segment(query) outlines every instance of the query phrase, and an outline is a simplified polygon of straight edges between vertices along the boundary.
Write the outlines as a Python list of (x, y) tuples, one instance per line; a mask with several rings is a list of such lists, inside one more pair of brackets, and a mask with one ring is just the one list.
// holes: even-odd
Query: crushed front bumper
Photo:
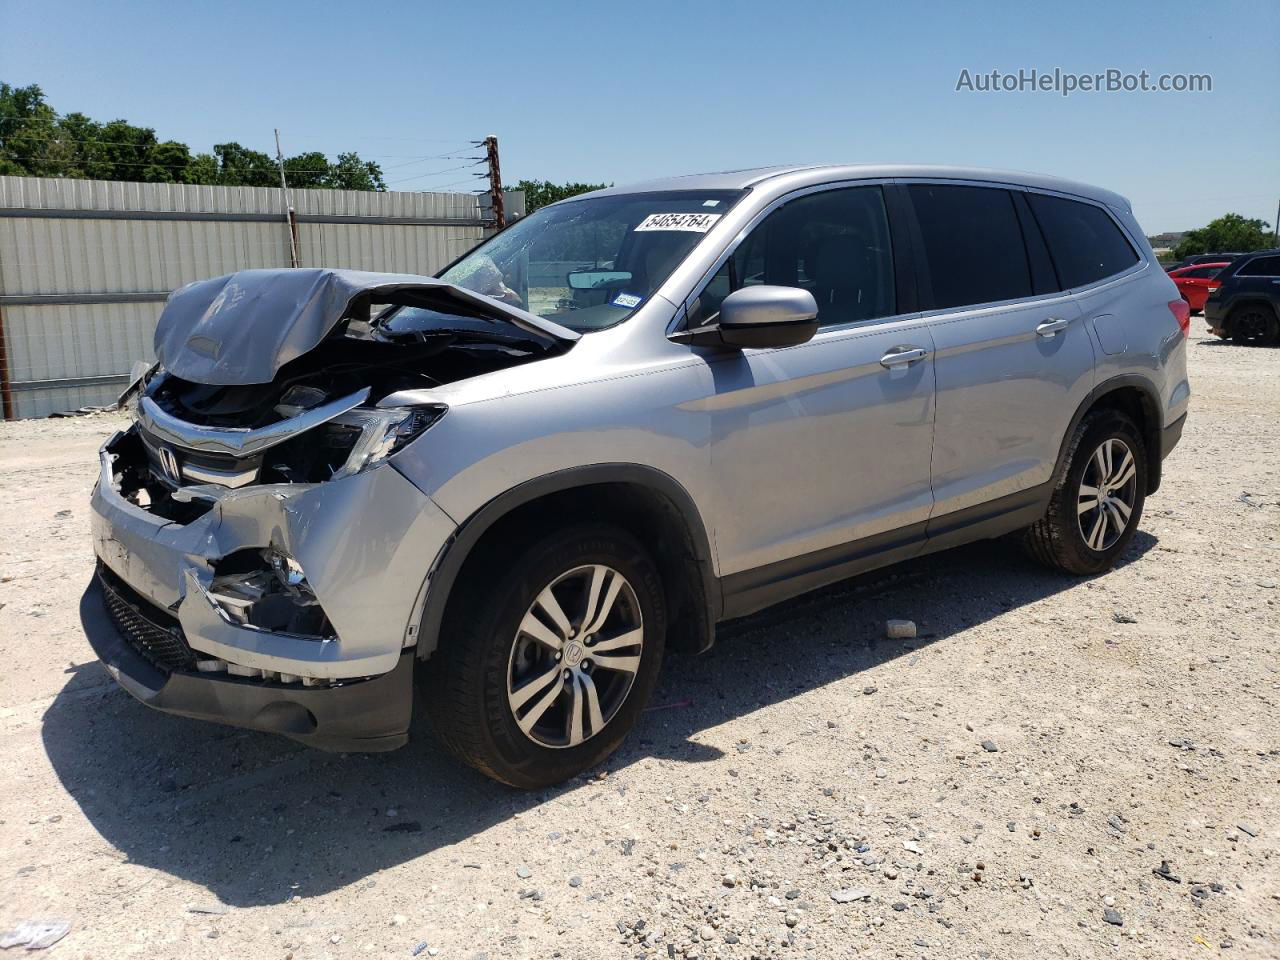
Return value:
[(385, 675), (353, 683), (320, 688), (266, 683), (257, 680), (189, 672), (167, 672), (158, 668), (122, 635), (108, 611), (103, 577), (96, 574), (81, 598), (80, 610), (82, 625), (89, 642), (106, 669), (131, 695), (150, 707), (173, 714), (280, 734), (321, 749), (355, 752), (383, 751), (398, 748), (407, 741), (412, 705), (413, 650), (399, 653), (395, 667)]
[[(122, 435), (117, 434), (103, 446), (100, 477), (91, 499), (92, 537), (100, 568), (82, 603), (83, 625), (96, 652), (119, 682), (146, 704), (165, 711), (275, 732), (334, 749), (391, 749), (404, 741), (411, 709), (411, 676), (418, 615), (435, 559), (456, 528), (450, 518), (388, 463), (340, 480), (314, 484), (276, 484), (215, 491), (205, 510), (185, 523), (167, 519), (125, 499), (116, 488), (112, 453)], [(235, 553), (268, 549), (281, 550), (298, 562), (333, 631), (323, 639), (250, 626), (233, 618), (212, 589), (219, 562)], [(142, 619), (122, 630), (120, 616), (128, 607)]]

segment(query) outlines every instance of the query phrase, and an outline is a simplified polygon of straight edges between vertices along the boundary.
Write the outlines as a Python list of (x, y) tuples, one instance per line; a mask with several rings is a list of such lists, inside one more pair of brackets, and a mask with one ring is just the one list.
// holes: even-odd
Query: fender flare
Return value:
[(442, 549), (424, 585), (416, 642), (418, 659), (427, 659), (436, 649), (447, 603), (464, 564), (476, 545), (492, 526), (515, 509), (542, 497), (574, 488), (611, 483), (626, 483), (649, 488), (667, 498), (679, 512), (688, 530), (707, 608), (705, 627), (699, 627), (699, 634), (705, 636), (698, 645), (700, 651), (710, 646), (722, 606), (721, 590), (713, 569), (710, 540), (700, 513), (693, 499), (681, 484), (665, 472), (649, 466), (626, 463), (608, 463), (571, 468), (524, 481), (485, 503), (461, 524)]
[(1157, 389), (1150, 379), (1138, 374), (1122, 374), (1108, 379), (1094, 386), (1075, 412), (1064, 435), (1054, 472), (1052, 476), (1050, 489), (1055, 489), (1066, 468), (1066, 455), (1070, 442), (1082, 420), (1093, 407), (1108, 394), (1127, 388), (1137, 388), (1142, 396), (1145, 416), (1143, 438), (1148, 454), (1148, 474), (1147, 495), (1154, 494), (1160, 486), (1162, 474), (1162, 453), (1161, 434), (1163, 426), (1162, 408)]

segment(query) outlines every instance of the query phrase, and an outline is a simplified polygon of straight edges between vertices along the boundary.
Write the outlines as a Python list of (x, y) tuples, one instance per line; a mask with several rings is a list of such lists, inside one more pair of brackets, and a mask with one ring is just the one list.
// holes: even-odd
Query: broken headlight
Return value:
[(440, 404), (403, 408), (375, 409), (357, 408), (330, 421), (330, 426), (352, 436), (353, 442), (346, 460), (333, 474), (332, 480), (350, 476), (381, 463), (421, 434), (444, 415), (448, 407)]

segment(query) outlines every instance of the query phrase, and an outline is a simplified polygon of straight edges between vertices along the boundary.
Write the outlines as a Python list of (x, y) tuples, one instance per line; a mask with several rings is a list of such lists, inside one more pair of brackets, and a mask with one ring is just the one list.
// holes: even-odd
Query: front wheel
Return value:
[(1051, 567), (1073, 574), (1097, 574), (1109, 569), (1128, 544), (1136, 530), (1144, 506), (1148, 472), (1145, 447), (1131, 418), (1115, 410), (1100, 410), (1085, 417), (1073, 435), (1065, 466), (1044, 517), (1028, 529), (1025, 540), (1030, 555)]
[(591, 524), (547, 534), (510, 556), (484, 555), (467, 565), (442, 630), (440, 647), (428, 663), (422, 690), (427, 711), (442, 742), (458, 757), (493, 778), (516, 787), (537, 788), (557, 784), (599, 763), (617, 748), (636, 721), (655, 684), (663, 653), (666, 629), (664, 595), (657, 569), (643, 547), (628, 533), (612, 525)]

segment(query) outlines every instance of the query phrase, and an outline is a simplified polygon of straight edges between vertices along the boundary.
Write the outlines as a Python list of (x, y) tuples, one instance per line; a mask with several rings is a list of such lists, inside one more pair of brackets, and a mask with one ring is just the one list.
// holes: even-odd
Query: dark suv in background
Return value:
[(1240, 256), (1221, 271), (1215, 278), (1221, 286), (1210, 293), (1204, 307), (1204, 314), (1211, 333), (1221, 338), (1244, 342), (1274, 345), (1280, 343), (1280, 248)]

